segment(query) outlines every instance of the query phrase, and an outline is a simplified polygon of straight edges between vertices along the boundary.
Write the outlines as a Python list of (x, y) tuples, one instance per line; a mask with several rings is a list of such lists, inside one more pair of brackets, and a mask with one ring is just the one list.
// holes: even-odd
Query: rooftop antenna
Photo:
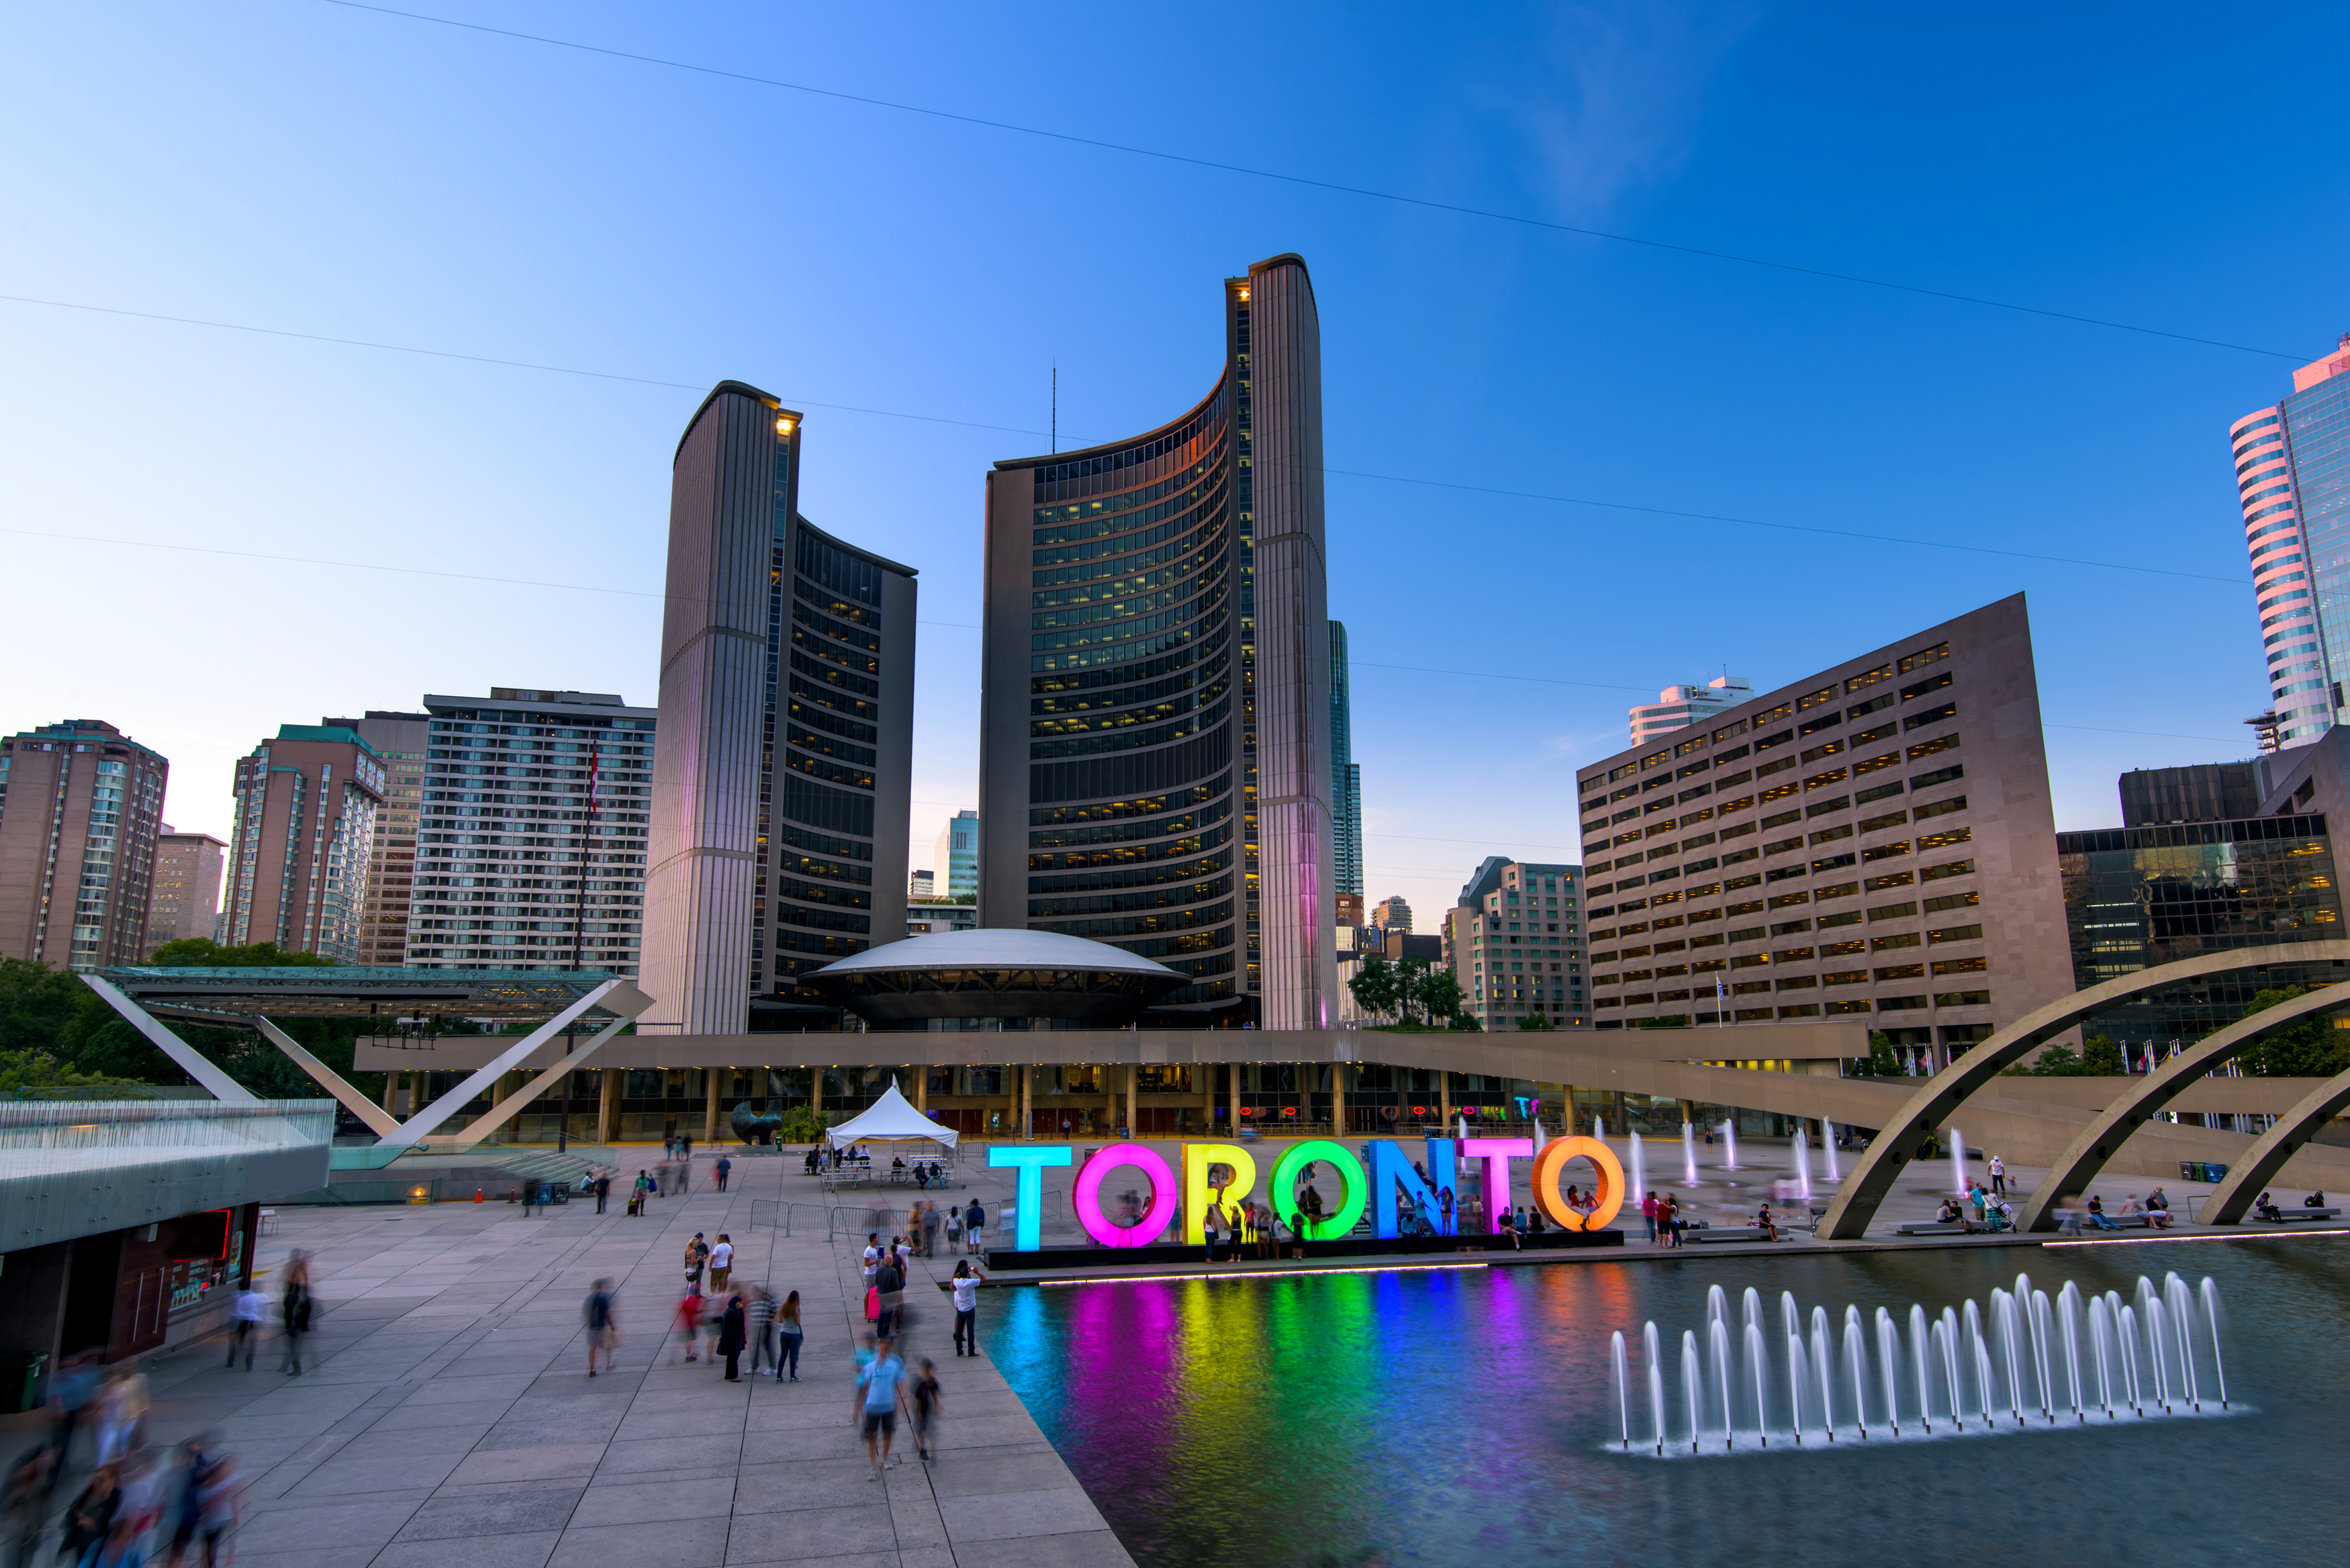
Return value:
[(1055, 358), (1053, 365), (1052, 380), (1051, 453), (1057, 454), (1057, 363)]

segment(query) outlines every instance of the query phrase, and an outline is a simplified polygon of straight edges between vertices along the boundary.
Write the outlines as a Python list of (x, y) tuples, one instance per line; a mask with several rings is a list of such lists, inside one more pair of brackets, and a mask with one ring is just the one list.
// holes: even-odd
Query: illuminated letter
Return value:
[(1232, 1200), (1247, 1197), (1255, 1188), (1256, 1164), (1247, 1150), (1232, 1145), (1185, 1144), (1183, 1150), (1183, 1194), (1182, 1223), (1185, 1241), (1194, 1244), (1204, 1244), (1204, 1215), (1211, 1198), (1208, 1177), (1211, 1165), (1224, 1164), (1234, 1169), (1234, 1179), (1222, 1194), (1228, 1211)]
[[(1621, 1209), (1625, 1189), (1625, 1174), (1619, 1162), (1606, 1144), (1594, 1137), (1576, 1136), (1552, 1140), (1536, 1158), (1532, 1183), (1534, 1200), (1544, 1214), (1564, 1229), (1598, 1231), (1611, 1223)], [(1596, 1207), (1587, 1215), (1569, 1209), (1561, 1191), (1560, 1178), (1566, 1161), (1578, 1156), (1588, 1158), (1596, 1171), (1594, 1191)]]
[(1453, 1139), (1431, 1136), (1425, 1138), (1430, 1185), (1440, 1194), (1451, 1194), (1454, 1199), (1450, 1214), (1440, 1205), (1435, 1222), (1439, 1234), (1457, 1234), (1457, 1150)]
[(988, 1164), (991, 1168), (1016, 1168), (1015, 1180), (1014, 1251), (1031, 1251), (1037, 1250), (1041, 1241), (1042, 1168), (1045, 1167), (1066, 1167), (1072, 1163), (1072, 1153), (1068, 1146), (990, 1146)]
[(1459, 1140), (1460, 1153), (1465, 1158), (1482, 1158), (1484, 1161), (1484, 1189), (1485, 1226), (1488, 1233), (1498, 1233), (1501, 1212), (1511, 1208), (1511, 1188), (1508, 1163), (1511, 1157), (1530, 1157), (1534, 1151), (1531, 1138), (1471, 1138)]
[(1339, 1143), (1325, 1139), (1309, 1139), (1295, 1146), (1279, 1159), (1273, 1176), (1269, 1199), (1279, 1217), (1295, 1231), (1301, 1220), (1294, 1187), (1301, 1168), (1315, 1161), (1327, 1161), (1346, 1190), (1336, 1211), (1326, 1210), (1320, 1223), (1325, 1238), (1347, 1236), (1360, 1218), (1367, 1204), (1368, 1180), (1357, 1156)]
[[(1080, 1222), (1092, 1239), (1107, 1247), (1131, 1247), (1151, 1244), (1167, 1227), (1168, 1209), (1173, 1202), (1177, 1189), (1172, 1170), (1159, 1155), (1139, 1144), (1111, 1145), (1099, 1150), (1078, 1172), (1071, 1201)], [(1150, 1190), (1139, 1224), (1129, 1228), (1118, 1225), (1109, 1219), (1100, 1205), (1100, 1186), (1111, 1170), (1123, 1165), (1141, 1168)]]
[(1380, 1138), (1368, 1143), (1371, 1163), (1372, 1210), (1376, 1234), (1381, 1239), (1397, 1240), (1400, 1234), (1399, 1187), (1410, 1195), (1420, 1211), (1429, 1217), (1432, 1230), (1440, 1227), (1440, 1210), (1436, 1195), (1442, 1183), (1435, 1175), (1424, 1179), (1405, 1158), (1397, 1142)]

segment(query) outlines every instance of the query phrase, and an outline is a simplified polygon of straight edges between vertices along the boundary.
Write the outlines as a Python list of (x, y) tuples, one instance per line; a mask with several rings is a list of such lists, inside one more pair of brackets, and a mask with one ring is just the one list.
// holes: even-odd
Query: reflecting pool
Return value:
[[(993, 1356), (1139, 1563), (1503, 1564), (1556, 1562), (1884, 1563), (1888, 1552), (1933, 1563), (2283, 1563), (2331, 1560), (2350, 1520), (2340, 1473), (2350, 1381), (2350, 1240), (2285, 1239), (1680, 1261), (1092, 1284), (1000, 1290), (983, 1314)], [(1607, 1451), (1620, 1428), (1608, 1355), (1617, 1330), (1638, 1350), (1643, 1322), (1654, 1320), (1669, 1347), (1707, 1321), (1708, 1286), (1759, 1290), (1776, 1325), (1783, 1290), (1804, 1305), (1929, 1313), (2012, 1285), (2020, 1269), (2054, 1299), (2064, 1285), (2131, 1298), (2140, 1276), (2217, 1282), (2232, 1415), (1939, 1442), (1839, 1443), (1666, 1465)]]

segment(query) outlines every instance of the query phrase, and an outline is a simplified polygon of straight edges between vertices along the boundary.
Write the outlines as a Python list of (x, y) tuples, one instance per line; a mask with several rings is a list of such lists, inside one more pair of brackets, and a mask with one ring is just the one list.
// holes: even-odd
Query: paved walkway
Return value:
[[(863, 1289), (851, 1244), (750, 1227), (750, 1202), (804, 1184), (796, 1160), (736, 1160), (733, 1192), (659, 1199), (637, 1220), (577, 1201), (526, 1221), (509, 1205), (287, 1210), (257, 1261), (273, 1269), (294, 1246), (310, 1250), (321, 1317), (314, 1367), (297, 1378), (275, 1371), (277, 1345), (265, 1343), (256, 1372), (222, 1370), (216, 1338), (153, 1359), (151, 1443), (169, 1445), (206, 1428), (221, 1434), (250, 1486), (236, 1560), (249, 1568), (682, 1568), (790, 1562), (852, 1568), (972, 1568), (1130, 1563), (1102, 1519), (990, 1361), (951, 1355), (951, 1312), (941, 1293), (915, 1330), (913, 1351), (935, 1358), (945, 1392), (939, 1460), (922, 1465), (901, 1422), (902, 1465), (873, 1482), (852, 1417), (853, 1354)], [(681, 1364), (661, 1334), (681, 1285), (681, 1251), (694, 1231), (732, 1232), (741, 1252), (735, 1280), (801, 1291), (807, 1331), (797, 1385), (758, 1379), (730, 1386), (710, 1364)], [(619, 1280), (623, 1340), (616, 1373), (588, 1378), (580, 1303), (598, 1276)], [(0, 1422), (22, 1434), (38, 1418)]]

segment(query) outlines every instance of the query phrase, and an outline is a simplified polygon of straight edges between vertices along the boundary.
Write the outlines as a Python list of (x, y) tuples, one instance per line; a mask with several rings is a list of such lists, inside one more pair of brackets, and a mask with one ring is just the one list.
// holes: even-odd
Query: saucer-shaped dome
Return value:
[(1131, 1022), (1150, 1003), (1184, 984), (1187, 977), (1166, 966), (1106, 944), (1062, 934), (1008, 929), (992, 929), (930, 934), (878, 946), (813, 972), (806, 981), (870, 1023), (897, 1023), (937, 1018), (1025, 1017), (1071, 1019), (1107, 1028)]

